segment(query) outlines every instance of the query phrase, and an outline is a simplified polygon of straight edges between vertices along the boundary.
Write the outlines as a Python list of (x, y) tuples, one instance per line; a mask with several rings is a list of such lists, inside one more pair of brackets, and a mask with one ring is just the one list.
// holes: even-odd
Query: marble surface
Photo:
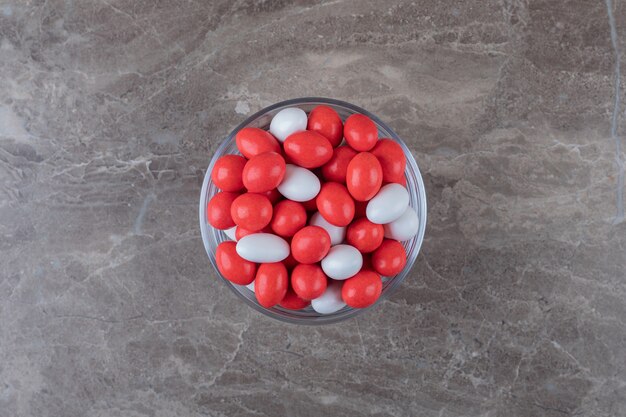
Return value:
[[(387, 1), (344, 0), (128, 1), (0, 0), (0, 416), (484, 416), (626, 416), (626, 225), (623, 214), (623, 136), (625, 130), (626, 4), (622, 1), (545, 0)], [(244, 306), (214, 275), (203, 248), (197, 224), (197, 205), (203, 172), (221, 139), (250, 113), (276, 101), (310, 95), (339, 98), (365, 107), (386, 120), (408, 143), (423, 172), (429, 200), (428, 228), (423, 250), (409, 278), (388, 301), (356, 319), (327, 327), (298, 327), (273, 321)]]

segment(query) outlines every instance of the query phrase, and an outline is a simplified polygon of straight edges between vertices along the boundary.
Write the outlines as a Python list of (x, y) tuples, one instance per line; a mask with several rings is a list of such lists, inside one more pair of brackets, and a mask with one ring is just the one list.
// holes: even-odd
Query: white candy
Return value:
[(284, 142), (287, 137), (293, 133), (300, 131), (306, 130), (308, 118), (306, 114), (302, 109), (296, 108), (287, 108), (278, 112), (273, 118), (270, 124), (270, 131), (280, 142)]
[(327, 255), (321, 262), (321, 266), (325, 274), (330, 278), (337, 280), (344, 280), (353, 276), (361, 269), (363, 261), (361, 253), (353, 246), (342, 244), (340, 244), (332, 247)]
[(225, 230), (224, 231), (224, 232), (228, 238), (234, 241), (237, 241), (235, 231), (236, 233), (236, 226), (233, 227)]
[(389, 223), (384, 225), (384, 236), (387, 238), (403, 241), (409, 240), (417, 234), (419, 227), (419, 219), (414, 209), (408, 206), (404, 213), (397, 219)]
[(331, 241), (331, 245), (337, 245), (343, 242), (345, 238), (346, 232), (346, 227), (339, 227), (331, 224), (326, 220), (323, 217), (319, 212), (317, 212), (311, 216), (310, 225), (318, 226), (326, 230), (330, 237)]
[(375, 196), (368, 202), (366, 209), (366, 216), (372, 223), (381, 224), (386, 224), (392, 222), (400, 217), (405, 211), (409, 203), (409, 194), (405, 187), (396, 183), (384, 185)]
[(278, 236), (266, 233), (255, 233), (243, 237), (237, 242), (236, 251), (241, 257), (249, 261), (257, 263), (270, 263), (282, 261), (289, 255), (290, 251), (289, 245), (285, 240)]
[(342, 298), (341, 292), (342, 286), (341, 282), (331, 280), (328, 285), (326, 291), (319, 297), (311, 301), (312, 308), (317, 312), (321, 314), (331, 314), (342, 309), (346, 305)]
[(312, 172), (304, 168), (296, 166), (291, 164), (287, 164), (284, 178), (280, 185), (277, 188), (282, 195), (288, 199), (299, 202), (307, 201), (317, 196), (321, 187), (318, 177)]

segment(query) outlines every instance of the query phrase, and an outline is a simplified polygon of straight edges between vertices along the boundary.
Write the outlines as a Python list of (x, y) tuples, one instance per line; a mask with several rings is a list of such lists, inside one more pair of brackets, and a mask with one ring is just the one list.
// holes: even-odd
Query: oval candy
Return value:
[(409, 202), (409, 195), (407, 189), (397, 183), (392, 183), (383, 186), (373, 199), (369, 200), (366, 210), (366, 216), (372, 223), (383, 224), (389, 223), (399, 218), (404, 212), (408, 206)]
[(244, 186), (242, 178), (242, 173), (247, 161), (244, 157), (237, 155), (224, 155), (218, 159), (215, 163), (211, 173), (211, 178), (214, 184), (222, 191), (234, 192), (242, 190)]
[(270, 123), (270, 131), (273, 136), (277, 138), (280, 142), (284, 142), (288, 136), (296, 132), (306, 130), (307, 124), (308, 122), (306, 113), (301, 109), (293, 107), (283, 109), (276, 114), (272, 119)]
[(282, 237), (267, 233), (255, 233), (241, 238), (236, 245), (236, 249), (239, 256), (251, 262), (262, 263), (268, 263), (279, 262), (286, 259), (290, 252), (289, 245)]
[(257, 155), (268, 152), (275, 152), (280, 153), (281, 151), (280, 145), (276, 138), (266, 131), (255, 127), (246, 127), (237, 132), (235, 138), (237, 147), (242, 155), (249, 159)]
[(312, 172), (307, 169), (293, 165), (287, 164), (283, 181), (278, 186), (278, 191), (287, 199), (299, 202), (304, 202), (316, 197), (320, 190), (320, 182), (317, 176)]
[(320, 167), (329, 161), (333, 155), (333, 148), (329, 141), (323, 136), (315, 132), (309, 131), (302, 131), (292, 134), (286, 138), (283, 145), (285, 154), (296, 164), (305, 168), (315, 168)]
[(368, 253), (373, 251), (379, 247), (383, 240), (384, 236), (384, 229), (382, 225), (373, 223), (365, 218), (360, 218), (350, 224), (347, 230), (347, 243), (353, 246), (363, 253)]
[(347, 305), (354, 308), (364, 308), (370, 306), (376, 302), (380, 296), (382, 291), (382, 281), (380, 276), (375, 272), (367, 270), (363, 270), (345, 281), (342, 288), (342, 298)]
[(317, 264), (298, 264), (293, 270), (291, 274), (291, 286), (296, 294), (304, 300), (311, 300), (321, 296), (326, 290), (328, 280), (321, 267)]
[(281, 302), (285, 296), (287, 292), (289, 282), (287, 268), (280, 262), (274, 263), (262, 263), (258, 267), (254, 281), (254, 291), (258, 302), (265, 308), (270, 308)]
[(318, 133), (325, 137), (330, 142), (333, 147), (337, 147), (341, 142), (343, 138), (343, 123), (337, 112), (329, 106), (319, 105), (312, 110), (309, 114), (308, 119), (307, 129)]
[(317, 208), (321, 215), (331, 224), (341, 227), (346, 226), (353, 220), (355, 211), (355, 204), (346, 187), (341, 184), (333, 182), (328, 182), (323, 184), (319, 193), (316, 199)]
[(273, 208), (268, 198), (260, 194), (250, 193), (246, 193), (237, 197), (233, 202), (231, 206), (231, 217), (237, 226), (252, 232), (256, 232), (266, 227), (270, 222), (272, 218)]
[(216, 249), (215, 256), (217, 266), (220, 273), (228, 280), (239, 285), (247, 285), (254, 281), (257, 265), (253, 262), (243, 259), (238, 253), (236, 249), (236, 243), (231, 241), (227, 241), (219, 244)]
[(291, 237), (299, 230), (306, 225), (307, 217), (306, 211), (301, 203), (296, 202), (289, 200), (283, 200), (275, 205), (273, 211), (273, 217), (271, 221), (271, 229), (278, 235), (284, 237)]
[(357, 249), (352, 246), (343, 244), (338, 244), (340, 245), (333, 246), (321, 263), (322, 268), (325, 274), (330, 278), (337, 280), (344, 280), (356, 274), (361, 269), (363, 262), (363, 258), (361, 253)]
[(360, 114), (354, 114), (347, 118), (344, 127), (344, 136), (348, 144), (354, 149), (361, 152), (368, 151), (374, 147), (378, 139), (378, 130), (374, 122), (367, 116)]
[(285, 176), (286, 166), (284, 158), (279, 154), (275, 152), (267, 152), (262, 154), (252, 157), (246, 164), (243, 170), (242, 177), (244, 185), (249, 192), (258, 193), (263, 193), (268, 192), (277, 187), (281, 182)]
[(407, 261), (406, 252), (402, 244), (395, 240), (389, 239), (385, 239), (378, 249), (372, 253), (372, 265), (375, 271), (384, 276), (391, 277), (401, 272), (404, 268)]
[(329, 234), (322, 228), (317, 226), (306, 226), (298, 231), (293, 237), (291, 241), (291, 253), (296, 261), (303, 264), (311, 264), (321, 261), (329, 251), (331, 243)]
[(292, 288), (289, 288), (285, 296), (279, 304), (283, 308), (291, 310), (300, 310), (306, 307), (310, 304), (310, 301), (304, 300), (295, 293)]
[(358, 201), (367, 201), (373, 198), (380, 189), (383, 179), (383, 173), (382, 168), (377, 158), (369, 152), (361, 152), (351, 159), (348, 165), (347, 170), (346, 182), (348, 190), (354, 199)]

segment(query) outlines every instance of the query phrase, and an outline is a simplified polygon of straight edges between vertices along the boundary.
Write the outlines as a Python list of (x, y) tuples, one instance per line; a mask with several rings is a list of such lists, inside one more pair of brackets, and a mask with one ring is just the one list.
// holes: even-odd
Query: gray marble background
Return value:
[[(626, 158), (615, 150), (626, 128), (625, 77), (618, 77), (620, 60), (626, 73), (626, 4), (620, 0), (520, 0), (398, 1), (335, 0), (330, 2), (273, 0), (200, 1), (102, 0), (0, 0), (0, 416), (486, 416), (626, 416), (626, 226), (616, 194), (623, 189), (618, 163)], [(428, 234), (411, 276), (389, 300), (357, 319), (326, 327), (302, 328), (269, 320), (242, 304), (214, 275), (203, 248), (197, 224), (197, 205), (203, 173), (220, 140), (249, 114), (278, 100), (311, 95), (334, 97), (365, 107), (387, 121), (408, 143), (423, 172), (429, 200)]]

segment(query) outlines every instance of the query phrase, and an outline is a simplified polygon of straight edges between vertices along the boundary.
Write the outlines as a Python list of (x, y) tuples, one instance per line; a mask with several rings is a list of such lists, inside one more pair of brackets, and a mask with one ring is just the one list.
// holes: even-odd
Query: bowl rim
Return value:
[[(376, 306), (397, 289), (412, 269), (423, 243), (427, 221), (427, 209), (426, 194), (422, 175), (411, 151), (403, 140), (384, 122), (380, 118), (359, 106), (340, 100), (322, 97), (302, 97), (282, 101), (263, 108), (248, 117), (234, 128), (221, 143), (215, 151), (205, 174), (201, 191), (199, 205), (199, 218), (201, 235), (204, 247), (215, 272), (239, 298), (244, 300), (250, 307), (266, 316), (286, 323), (302, 325), (312, 325), (333, 324), (356, 316)], [(244, 296), (238, 289), (236, 285), (224, 278), (217, 268), (208, 233), (210, 228), (206, 226), (206, 216), (207, 192), (210, 185), (211, 173), (216, 161), (231, 144), (237, 132), (246, 127), (259, 118), (276, 109), (293, 106), (302, 105), (303, 104), (325, 104), (346, 108), (356, 113), (364, 114), (389, 133), (389, 137), (401, 146), (407, 158), (407, 165), (411, 165), (416, 187), (418, 206), (414, 208), (418, 214), (419, 227), (418, 234), (409, 241), (415, 243), (411, 253), (407, 253), (407, 262), (403, 271), (393, 277), (387, 288), (373, 305), (360, 309), (351, 308), (328, 315), (313, 317), (290, 317), (265, 308)]]

